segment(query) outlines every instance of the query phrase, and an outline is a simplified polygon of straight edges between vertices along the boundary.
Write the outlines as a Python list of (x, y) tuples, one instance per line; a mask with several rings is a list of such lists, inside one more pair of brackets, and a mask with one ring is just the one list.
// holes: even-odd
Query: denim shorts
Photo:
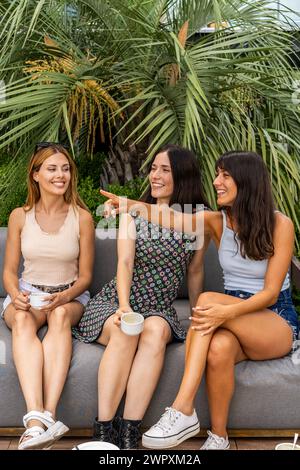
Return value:
[[(286, 289), (281, 291), (278, 297), (277, 302), (268, 308), (279, 315), (288, 323), (292, 330), (293, 334), (293, 340), (295, 343), (298, 339), (299, 329), (299, 325), (297, 313), (292, 300), (290, 289)], [(225, 290), (225, 294), (244, 299), (248, 299), (255, 294), (240, 290)], [(294, 349), (293, 345), (292, 352)]]

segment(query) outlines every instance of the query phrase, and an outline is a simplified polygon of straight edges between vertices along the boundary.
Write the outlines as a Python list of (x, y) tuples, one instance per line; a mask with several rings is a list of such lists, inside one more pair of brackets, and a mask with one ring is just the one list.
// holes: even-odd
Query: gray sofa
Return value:
[[(283, 435), (300, 428), (300, 364), (295, 365), (289, 356), (281, 359), (260, 362), (246, 361), (236, 365), (236, 389), (230, 412), (229, 426), (232, 430), (231, 435)], [(59, 404), (58, 417), (73, 430), (73, 434), (86, 434), (97, 412), (97, 370), (104, 348), (97, 344), (84, 344), (74, 339), (72, 361), (67, 381)], [(12, 357), (11, 342), (11, 334), (2, 319), (0, 319), (0, 434), (4, 435), (12, 432), (12, 428), (22, 427), (22, 417), (25, 412), (25, 404), (20, 388)], [(165, 406), (170, 405), (175, 396), (183, 373), (185, 344), (174, 343), (168, 346), (163, 370), (159, 383), (144, 420), (144, 427), (148, 427), (158, 420)], [(95, 294), (108, 281), (114, 276), (116, 269), (116, 241), (103, 238), (103, 231), (97, 231), (95, 268), (91, 293)], [(223, 291), (222, 278), (215, 247), (211, 244), (205, 257), (205, 290)], [(203, 429), (209, 427), (209, 417), (204, 380), (197, 395), (196, 405)], [(175, 307), (184, 326), (188, 327), (189, 306), (187, 297), (186, 286), (183, 286), (175, 303)], [(6, 228), (0, 228), (0, 273), (2, 273), (6, 234)], [(0, 308), (2, 304), (5, 293), (1, 282), (0, 285)], [(41, 337), (46, 333), (43, 327), (39, 333)]]

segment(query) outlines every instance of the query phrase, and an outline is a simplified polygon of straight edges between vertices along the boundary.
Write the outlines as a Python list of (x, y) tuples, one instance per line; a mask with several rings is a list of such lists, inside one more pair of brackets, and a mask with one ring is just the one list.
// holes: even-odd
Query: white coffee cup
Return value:
[(295, 445), (292, 443), (281, 443), (277, 445), (276, 444), (275, 450), (300, 450), (300, 445)]
[(121, 329), (125, 334), (133, 336), (136, 335), (140, 334), (143, 330), (144, 324), (144, 318), (140, 313), (134, 312), (126, 312), (128, 313), (124, 313), (121, 317)]
[(297, 439), (298, 441), (299, 434), (295, 432), (294, 439), (293, 443), (281, 443), (277, 445), (276, 444), (275, 450), (300, 450), (300, 446), (298, 445), (296, 445)]
[(36, 292), (32, 292), (34, 293), (30, 293), (30, 305), (34, 308), (39, 308), (48, 305), (50, 302), (50, 300), (44, 300), (45, 297), (49, 296), (49, 294), (42, 292), (44, 293)]
[(73, 448), (72, 450), (120, 450), (117, 446), (111, 443), (102, 441), (91, 441), (83, 443), (82, 443)]

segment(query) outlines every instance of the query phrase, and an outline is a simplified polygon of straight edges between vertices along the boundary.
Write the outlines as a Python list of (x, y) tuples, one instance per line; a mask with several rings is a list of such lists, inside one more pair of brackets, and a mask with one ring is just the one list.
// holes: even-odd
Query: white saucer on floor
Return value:
[(111, 443), (102, 441), (89, 441), (80, 444), (72, 448), (74, 449), (71, 450), (121, 450), (117, 446)]

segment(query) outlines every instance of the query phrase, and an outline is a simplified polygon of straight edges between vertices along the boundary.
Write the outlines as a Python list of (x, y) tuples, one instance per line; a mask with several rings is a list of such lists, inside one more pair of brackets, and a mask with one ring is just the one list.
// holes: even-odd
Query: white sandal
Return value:
[[(54, 421), (51, 413), (47, 411), (42, 412), (36, 411), (31, 411), (23, 417), (24, 428), (26, 428), (25, 432), (21, 436), (18, 447), (19, 450), (32, 449), (45, 448), (49, 448), (52, 443), (56, 440), (63, 436), (69, 429), (69, 428), (59, 421)], [(28, 422), (31, 420), (37, 420), (41, 422), (46, 427), (46, 431), (42, 426), (35, 426), (28, 428)], [(30, 436), (30, 438), (24, 441), (24, 437), (25, 438)]]

